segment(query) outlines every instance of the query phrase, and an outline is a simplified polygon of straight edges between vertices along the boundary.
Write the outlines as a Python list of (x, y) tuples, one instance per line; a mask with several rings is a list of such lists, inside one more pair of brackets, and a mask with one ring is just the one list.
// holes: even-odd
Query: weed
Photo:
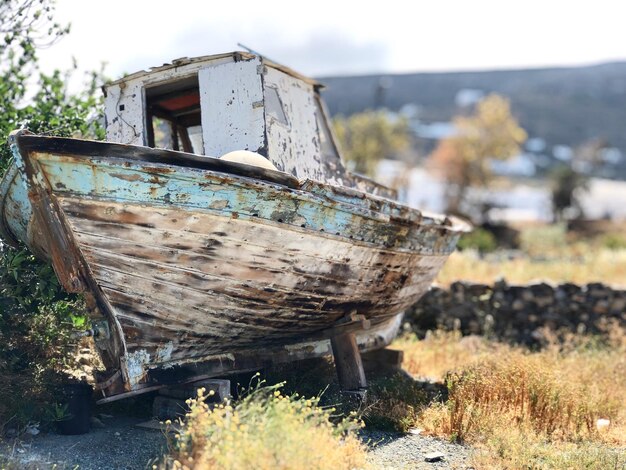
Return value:
[(443, 380), (448, 371), (461, 368), (506, 348), (507, 347), (498, 343), (490, 342), (480, 336), (470, 336), (462, 337), (460, 331), (437, 331), (429, 332), (424, 340), (418, 342), (413, 335), (405, 335), (395, 341), (394, 346), (404, 351), (404, 367), (412, 374), (425, 378), (437, 380)]
[(354, 418), (342, 419), (335, 423), (331, 422), (334, 409), (319, 407), (319, 398), (306, 399), (295, 395), (287, 396), (282, 393), (282, 384), (263, 386), (259, 385), (254, 387), (235, 403), (218, 405), (212, 408), (206, 403), (203, 389), (198, 390), (198, 397), (190, 401), (190, 410), (175, 439), (171, 456), (162, 464), (162, 468), (182, 469), (187, 468), (205, 468), (234, 469), (247, 468), (270, 469), (289, 469), (293, 468), (312, 469), (358, 468), (365, 466), (365, 449), (353, 432), (362, 425)]
[(414, 379), (404, 373), (398, 372), (391, 375), (377, 377), (369, 383), (366, 403), (360, 413), (365, 424), (369, 428), (388, 431), (405, 432), (414, 427), (417, 421), (419, 412), (425, 407), (428, 400), (427, 394)]
[(68, 410), (69, 405), (65, 404), (53, 403), (45, 409), (45, 414), (49, 421), (54, 422), (65, 421), (70, 419), (74, 416)]
[[(423, 364), (437, 357), (438, 367), (431, 370), (433, 376), (444, 377), (448, 390), (448, 402), (434, 403), (419, 412), (418, 424), (428, 433), (470, 443), (476, 448), (474, 464), (479, 468), (622, 468), (626, 460), (621, 452), (626, 442), (626, 335), (621, 329), (606, 341), (598, 342), (596, 338), (570, 335), (538, 352), (491, 342), (481, 338), (461, 338), (457, 332), (438, 332), (422, 342), (404, 336), (396, 345), (405, 351), (406, 364), (411, 373), (423, 373)], [(608, 427), (598, 427), (598, 419), (608, 420)]]

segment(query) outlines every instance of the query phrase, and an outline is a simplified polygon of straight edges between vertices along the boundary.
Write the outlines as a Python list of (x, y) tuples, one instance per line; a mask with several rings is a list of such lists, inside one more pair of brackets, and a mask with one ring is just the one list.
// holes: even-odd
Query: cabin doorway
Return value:
[(197, 154), (204, 154), (201, 120), (199, 83), (197, 74), (186, 78), (149, 87), (145, 89), (146, 103), (146, 113), (147, 143), (148, 147), (176, 150)]

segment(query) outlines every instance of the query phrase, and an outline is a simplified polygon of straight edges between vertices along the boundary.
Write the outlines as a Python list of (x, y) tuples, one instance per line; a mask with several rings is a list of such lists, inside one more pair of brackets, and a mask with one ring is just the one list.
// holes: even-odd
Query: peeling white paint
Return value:
[(305, 342), (296, 344), (286, 345), (285, 348), (289, 354), (295, 354), (302, 351), (307, 351), (310, 355), (310, 357), (315, 357), (320, 356), (327, 355), (331, 354), (331, 346), (329, 340), (322, 340), (318, 341), (310, 342)]
[(107, 140), (115, 142), (120, 142), (133, 145), (145, 145), (146, 142), (145, 131), (143, 93), (143, 84), (138, 81), (134, 81), (111, 86), (107, 90), (107, 95), (105, 100), (106, 134)]
[(143, 379), (146, 372), (146, 367), (144, 367), (150, 363), (150, 355), (144, 348), (127, 354), (126, 357), (126, 369), (128, 376), (128, 380), (131, 387), (139, 383)]
[(181, 66), (160, 68), (150, 72), (141, 72), (110, 84), (106, 88), (105, 108), (107, 140), (131, 145), (148, 145), (145, 96), (147, 88), (197, 76), (200, 96), (202, 129), (204, 155), (217, 157), (231, 151), (246, 150), (260, 153), (279, 169), (302, 179), (311, 179), (338, 185), (353, 185), (351, 178), (347, 174), (332, 142), (333, 138), (313, 81), (258, 56), (244, 55), (224, 55), (181, 61)]
[(166, 362), (170, 359), (174, 348), (174, 345), (172, 341), (170, 341), (164, 345), (157, 348), (156, 352), (156, 356), (155, 360), (159, 363)]
[(255, 106), (255, 103), (263, 102), (263, 90), (258, 68), (262, 63), (258, 57), (253, 60), (227, 63), (214, 66), (208, 66), (200, 70), (198, 74), (200, 89), (203, 140), (205, 154), (219, 156), (235, 150), (247, 150), (255, 152), (262, 150), (265, 144), (264, 127), (264, 106)]

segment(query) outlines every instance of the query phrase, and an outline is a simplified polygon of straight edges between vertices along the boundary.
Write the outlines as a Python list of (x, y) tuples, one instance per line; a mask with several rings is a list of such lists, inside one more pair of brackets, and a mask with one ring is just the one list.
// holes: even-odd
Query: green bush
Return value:
[(463, 235), (458, 242), (458, 248), (462, 250), (469, 249), (475, 249), (483, 253), (496, 250), (497, 246), (497, 242), (495, 236), (490, 232), (481, 228), (476, 228), (471, 232)]
[[(0, 243), (0, 381), (8, 386), (0, 387), (0, 436), (4, 427), (17, 429), (30, 420), (45, 420), (44, 410), (49, 404), (55, 387), (61, 380), (61, 373), (72, 356), (73, 350), (70, 334), (75, 326), (84, 326), (86, 319), (82, 300), (77, 296), (64, 293), (50, 265), (38, 260), (24, 248), (12, 249)], [(38, 134), (95, 138), (103, 138), (104, 131), (94, 111), (101, 102), (99, 87), (102, 78), (98, 72), (88, 73), (83, 92), (70, 95), (66, 85), (73, 71), (44, 74), (38, 68), (37, 52), (40, 47), (49, 46), (69, 32), (69, 27), (53, 23), (54, 0), (3, 0), (0, 4), (0, 29), (4, 33), (0, 45), (0, 160), (0, 178), (11, 162), (11, 154), (7, 139), (10, 132), (23, 126)]]
[(39, 261), (25, 249), (17, 250), (2, 246), (0, 250), (0, 380), (12, 386), (0, 388), (0, 433), (4, 427), (19, 430), (29, 421), (45, 421), (45, 410), (54, 397), (55, 390), (65, 378), (63, 372), (71, 361), (75, 348), (71, 336), (75, 324), (85, 321), (83, 300), (75, 295), (69, 295), (62, 290), (49, 264)]
[(616, 233), (608, 233), (602, 238), (601, 242), (602, 246), (608, 249), (613, 250), (619, 250), (626, 249), (626, 236)]

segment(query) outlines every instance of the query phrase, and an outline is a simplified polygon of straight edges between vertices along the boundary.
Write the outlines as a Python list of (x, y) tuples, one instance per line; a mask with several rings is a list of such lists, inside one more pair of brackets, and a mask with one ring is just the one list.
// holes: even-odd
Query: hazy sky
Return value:
[(315, 76), (380, 72), (434, 71), (586, 64), (612, 60), (626, 60), (626, 5), (620, 1), (532, 0), (517, 1), (497, 0), (357, 1), (274, 1), (108, 0), (104, 1), (74, 0), (57, 0), (57, 20), (73, 24), (70, 35), (41, 54), (44, 68), (69, 67), (73, 55), (82, 68), (97, 68), (102, 61), (107, 63), (106, 73), (112, 78), (185, 56), (190, 57), (236, 50), (239, 42), (303, 73)]

